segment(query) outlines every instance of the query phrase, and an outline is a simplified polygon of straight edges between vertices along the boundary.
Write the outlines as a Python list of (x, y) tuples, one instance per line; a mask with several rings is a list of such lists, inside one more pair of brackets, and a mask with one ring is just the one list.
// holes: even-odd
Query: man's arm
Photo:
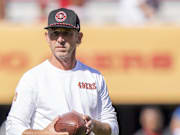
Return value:
[(83, 118), (86, 122), (87, 132), (88, 135), (91, 131), (98, 135), (118, 135), (119, 133), (119, 129), (116, 114), (115, 110), (112, 105), (112, 103), (109, 96), (106, 84), (102, 76), (101, 80), (102, 84), (101, 82), (100, 90), (98, 94), (99, 94), (98, 102), (99, 112), (98, 116), (95, 118), (91, 118), (90, 116), (86, 115), (83, 116)]
[[(118, 125), (116, 113), (114, 107), (112, 106), (112, 102), (109, 95), (108, 91), (107, 86), (106, 84), (103, 76), (100, 76), (99, 81), (100, 82), (98, 88), (99, 86), (98, 97), (99, 95), (98, 100), (98, 116), (96, 118), (92, 118), (95, 120), (93, 120), (95, 124), (94, 130), (96, 130), (98, 132), (102, 131), (102, 134), (104, 134), (103, 130), (104, 131), (106, 131), (108, 135), (118, 135), (119, 133), (119, 127)], [(101, 127), (101, 131), (100, 129)]]
[(46, 128), (42, 130), (38, 130), (28, 129), (24, 131), (22, 135), (69, 135), (68, 132), (56, 132), (54, 128), (54, 125), (58, 119), (58, 117), (50, 123)]
[(32, 128), (30, 127), (32, 115), (34, 114), (36, 107), (37, 96), (37, 92), (34, 88), (36, 81), (30, 73), (25, 73), (20, 80), (16, 88), (16, 93), (13, 100), (10, 111), (7, 118), (6, 125), (6, 131), (7, 135), (22, 135), (22, 133), (26, 130)]

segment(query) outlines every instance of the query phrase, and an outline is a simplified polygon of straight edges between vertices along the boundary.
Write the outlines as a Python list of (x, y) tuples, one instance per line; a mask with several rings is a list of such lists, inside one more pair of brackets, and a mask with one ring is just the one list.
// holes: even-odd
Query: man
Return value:
[(6, 127), (7, 135), (27, 135), (31, 134), (40, 135), (60, 135), (61, 133), (55, 132), (54, 125), (58, 118), (58, 116), (73, 110), (83, 114), (83, 118), (86, 122), (87, 134), (104, 135), (118, 135), (118, 125), (115, 111), (112, 105), (103, 76), (96, 70), (85, 65), (76, 59), (76, 48), (81, 42), (83, 35), (80, 31), (80, 22), (78, 16), (74, 11), (63, 8), (51, 11), (49, 15), (48, 20), (47, 32), (44, 33), (52, 53), (50, 59), (45, 61), (44, 62), (25, 73), (21, 79), (16, 89), (16, 94), (9, 115), (8, 115)]
[(145, 109), (144, 107), (140, 115), (140, 123), (142, 128), (135, 133), (135, 135), (163, 135), (163, 117), (162, 113), (159, 108), (153, 107), (146, 107)]

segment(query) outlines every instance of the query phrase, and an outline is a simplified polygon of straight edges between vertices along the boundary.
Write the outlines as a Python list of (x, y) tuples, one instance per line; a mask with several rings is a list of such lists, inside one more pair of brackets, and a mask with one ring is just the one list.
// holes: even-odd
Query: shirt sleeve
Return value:
[(33, 87), (34, 85), (34, 80), (31, 76), (31, 75), (26, 73), (21, 79), (18, 84), (16, 89), (16, 93), (14, 98), (12, 104), (10, 111), (7, 118), (6, 127), (6, 131), (7, 135), (22, 135), (22, 134), (25, 130), (30, 128), (31, 120), (31, 118), (36, 107), (36, 103), (35, 105), (36, 99), (36, 92), (35, 92)]
[(108, 123), (110, 125), (111, 129), (111, 135), (119, 135), (119, 127), (118, 125), (116, 113), (114, 107), (112, 105), (111, 99), (110, 99), (106, 84), (103, 75), (100, 82), (101, 82), (99, 93), (99, 103), (98, 101), (99, 107), (99, 111), (100, 117), (99, 115), (101, 122)]

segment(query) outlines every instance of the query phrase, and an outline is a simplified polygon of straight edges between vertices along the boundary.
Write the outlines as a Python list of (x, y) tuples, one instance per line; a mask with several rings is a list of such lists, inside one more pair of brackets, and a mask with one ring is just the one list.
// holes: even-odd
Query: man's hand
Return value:
[(69, 135), (69, 133), (67, 132), (56, 132), (54, 128), (54, 124), (55, 124), (59, 117), (55, 118), (45, 129), (41, 130), (37, 130), (29, 129), (24, 131), (23, 134), (24, 135)]
[(93, 129), (94, 128), (94, 124), (92, 119), (90, 119), (92, 118), (87, 115), (83, 115), (83, 119), (84, 119), (86, 123), (86, 127), (87, 129), (86, 134), (89, 135)]
[(102, 135), (110, 135), (111, 133), (111, 128), (109, 124), (98, 121), (93, 119), (89, 116), (87, 115), (83, 115), (83, 119), (85, 120), (86, 124), (87, 131), (86, 132), (87, 135), (90, 135), (91, 132), (94, 132), (95, 134)]

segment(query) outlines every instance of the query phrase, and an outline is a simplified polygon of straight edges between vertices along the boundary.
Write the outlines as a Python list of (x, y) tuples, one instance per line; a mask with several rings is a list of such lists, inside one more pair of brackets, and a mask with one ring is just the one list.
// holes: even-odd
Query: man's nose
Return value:
[(60, 35), (57, 37), (57, 41), (60, 42), (64, 41), (64, 39), (62, 35)]
[(62, 45), (65, 45), (65, 41), (63, 37), (61, 36), (60, 35), (57, 39), (57, 42)]

